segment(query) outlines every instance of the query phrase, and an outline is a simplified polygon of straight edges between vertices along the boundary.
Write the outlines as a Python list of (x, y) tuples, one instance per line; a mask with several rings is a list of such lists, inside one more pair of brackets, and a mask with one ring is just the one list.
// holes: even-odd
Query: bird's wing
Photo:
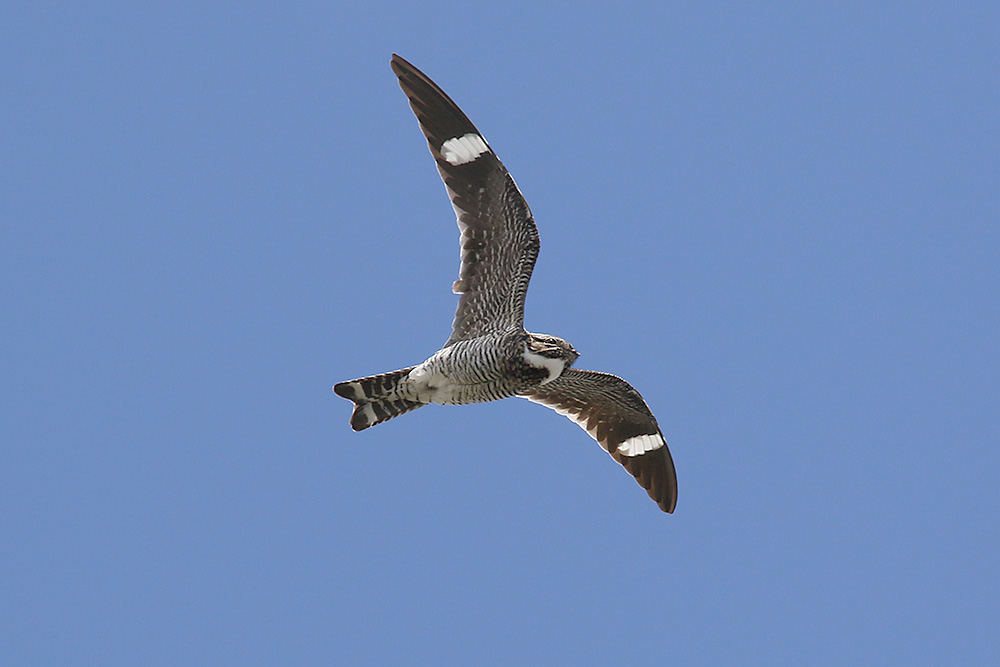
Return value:
[(614, 375), (586, 370), (566, 369), (559, 378), (520, 395), (546, 406), (567, 417), (585, 430), (646, 489), (650, 496), (665, 512), (673, 513), (677, 499), (677, 485), (675, 469), (667, 445), (654, 417), (639, 393), (629, 383)]
[(445, 92), (419, 70), (398, 55), (393, 55), (392, 67), (426, 138), (456, 214), (461, 236), (461, 277), (454, 283), (453, 291), (460, 296), (451, 336), (446, 344), (522, 326), (525, 295), (539, 249), (539, 237), (528, 206), (510, 175), (473, 124)]

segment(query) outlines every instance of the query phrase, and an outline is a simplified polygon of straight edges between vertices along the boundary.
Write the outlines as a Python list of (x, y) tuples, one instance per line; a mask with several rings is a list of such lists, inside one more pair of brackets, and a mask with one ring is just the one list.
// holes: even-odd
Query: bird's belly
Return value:
[(515, 392), (496, 381), (471, 384), (464, 384), (456, 382), (447, 376), (439, 375), (417, 390), (417, 395), (421, 401), (446, 405), (460, 405), (492, 401), (513, 396)]
[[(463, 373), (442, 369), (433, 358), (411, 371), (407, 379), (407, 392), (421, 402), (449, 405), (458, 405), (492, 401), (513, 396), (515, 391), (499, 373), (470, 373), (468, 368)], [(478, 369), (484, 371), (489, 369)]]

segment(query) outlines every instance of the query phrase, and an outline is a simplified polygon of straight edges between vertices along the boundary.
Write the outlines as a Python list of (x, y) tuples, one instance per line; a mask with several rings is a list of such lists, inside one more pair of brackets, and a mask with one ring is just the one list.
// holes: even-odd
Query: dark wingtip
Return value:
[(655, 479), (660, 476), (656, 474), (647, 490), (650, 496), (664, 512), (672, 514), (676, 508), (678, 493), (676, 474), (672, 458), (668, 449), (664, 445), (663, 450), (663, 456), (665, 479)]
[(674, 513), (676, 506), (677, 499), (676, 494), (669, 500), (659, 503), (660, 508), (665, 512), (670, 514)]
[(417, 69), (408, 61), (394, 52), (391, 59), (391, 67), (398, 76), (401, 72), (401, 71), (406, 69), (413, 70)]
[(676, 507), (678, 493), (676, 474), (672, 458), (667, 447), (663, 446), (657, 449), (635, 457), (623, 456), (616, 453), (612, 455), (636, 480), (647, 492), (649, 496), (658, 506), (662, 511), (672, 514)]
[(668, 447), (665, 444), (663, 448), (668, 472), (668, 485), (667, 496), (660, 504), (661, 508), (666, 512), (672, 514), (676, 507), (678, 495), (678, 487), (675, 467)]

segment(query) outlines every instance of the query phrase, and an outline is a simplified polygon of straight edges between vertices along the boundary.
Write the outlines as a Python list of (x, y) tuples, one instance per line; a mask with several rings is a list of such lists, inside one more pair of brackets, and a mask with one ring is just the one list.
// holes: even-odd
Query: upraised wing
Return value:
[(461, 236), (461, 277), (454, 283), (453, 292), (461, 294), (454, 321), (452, 334), (446, 344), (522, 326), (525, 296), (539, 249), (539, 237), (529, 207), (507, 171), (474, 125), (445, 92), (419, 70), (398, 55), (393, 55), (392, 67), (426, 138), (456, 214)]

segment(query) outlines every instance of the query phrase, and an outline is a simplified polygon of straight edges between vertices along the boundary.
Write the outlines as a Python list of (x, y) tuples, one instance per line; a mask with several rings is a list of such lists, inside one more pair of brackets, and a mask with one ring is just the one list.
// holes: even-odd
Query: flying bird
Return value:
[(516, 396), (547, 406), (578, 424), (632, 475), (664, 512), (673, 513), (678, 495), (673, 460), (657, 422), (640, 394), (626, 381), (612, 374), (572, 368), (579, 354), (571, 344), (556, 336), (527, 332), (522, 324), (527, 287), (540, 249), (538, 232), (529, 208), (511, 176), (473, 123), (438, 85), (403, 58), (393, 54), (391, 65), (425, 136), (457, 217), (461, 240), (461, 269), (452, 291), (460, 296), (451, 334), (443, 348), (418, 365), (334, 385), (334, 392), (356, 404), (349, 424), (357, 432), (431, 403), (451, 405), (491, 401)]

